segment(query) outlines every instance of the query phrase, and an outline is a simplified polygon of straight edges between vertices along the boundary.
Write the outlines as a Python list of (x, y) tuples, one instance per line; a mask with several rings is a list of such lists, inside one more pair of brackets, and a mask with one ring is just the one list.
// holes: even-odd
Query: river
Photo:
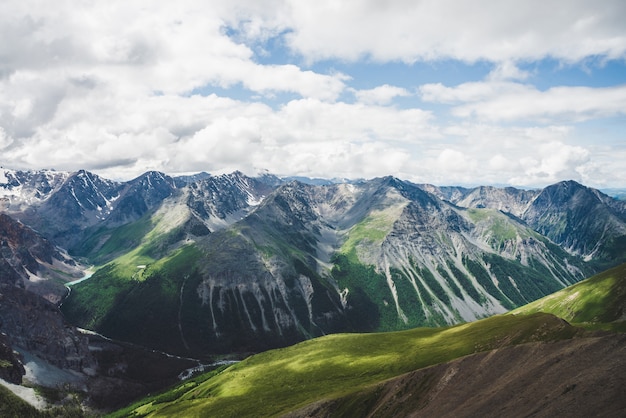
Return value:
[(85, 273), (83, 277), (79, 279), (69, 282), (65, 283), (66, 288), (82, 282), (90, 278), (91, 278), (95, 271), (92, 266), (85, 270)]

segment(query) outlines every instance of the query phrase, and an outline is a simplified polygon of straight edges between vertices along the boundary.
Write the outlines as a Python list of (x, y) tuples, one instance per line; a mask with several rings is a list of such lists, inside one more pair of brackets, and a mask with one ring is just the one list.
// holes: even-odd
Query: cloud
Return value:
[(579, 122), (591, 119), (617, 116), (626, 114), (626, 85), (598, 88), (579, 86), (560, 86), (541, 91), (531, 85), (505, 81), (465, 82), (455, 87), (448, 87), (438, 83), (424, 85), (419, 88), (423, 101), (440, 103), (457, 104), (451, 110), (453, 115), (464, 118), (476, 118), (494, 121), (508, 121), (533, 120), (545, 123), (552, 123), (559, 120), (566, 120), (570, 122)]
[[(68, 2), (51, 3), (41, 0), (0, 1), (0, 163), (21, 168), (93, 169), (111, 178), (131, 178), (149, 169), (174, 172), (270, 169), (277, 174), (358, 177), (393, 174), (409, 179), (441, 183), (543, 182), (563, 175), (619, 183), (625, 176), (612, 143), (604, 148), (584, 138), (581, 123), (609, 117), (617, 126), (607, 137), (620, 143), (626, 104), (626, 84), (601, 87), (551, 86), (539, 89), (535, 84), (538, 74), (522, 70), (542, 58), (582, 66), (589, 58), (601, 62), (625, 57), (626, 37), (623, 25), (626, 3), (607, 0), (599, 7), (586, 1), (464, 2), (425, 0), (359, 1), (219, 0)], [(449, 61), (465, 70), (467, 62), (493, 69), (479, 81), (459, 73), (456, 82), (436, 80), (426, 85), (415, 61), (435, 62), (446, 70)], [(383, 73), (389, 67), (402, 68), (405, 77)]]
[(284, 91), (317, 98), (334, 99), (344, 87), (341, 74), (328, 75), (305, 71), (293, 65), (260, 65), (254, 61), (254, 52), (243, 43), (239, 43), (223, 31), (227, 21), (237, 15), (237, 4), (226, 7), (216, 2), (187, 1), (178, 3), (145, 1), (71, 4), (62, 2), (52, 8), (38, 2), (26, 0), (24, 6), (14, 1), (4, 2), (0, 9), (0, 32), (3, 40), (0, 44), (0, 77), (26, 71), (54, 73), (55, 69), (63, 74), (79, 77), (86, 73), (107, 83), (137, 92), (160, 91), (171, 94), (180, 94), (211, 84), (227, 87), (238, 83), (255, 92)]
[(527, 79), (531, 74), (527, 71), (521, 70), (514, 62), (510, 61), (504, 61), (498, 63), (495, 67), (489, 74), (486, 79), (493, 81), (514, 80), (523, 80)]
[(576, 146), (571, 146), (557, 142), (551, 142), (540, 145), (535, 156), (529, 156), (523, 157), (520, 161), (522, 167), (524, 167), (524, 171), (522, 175), (512, 178), (510, 183), (521, 185), (528, 185), (546, 183), (552, 183), (564, 179), (572, 179), (580, 181), (584, 181), (583, 175), (585, 170), (585, 166), (589, 161), (589, 153), (586, 149)]
[(467, 117), (474, 116), (491, 120), (506, 121), (528, 119), (542, 122), (560, 120), (566, 120), (570, 122), (579, 122), (591, 119), (622, 115), (626, 115), (626, 85), (606, 88), (576, 87), (553, 87), (543, 92), (530, 87), (515, 93), (510, 92), (489, 98), (485, 101), (463, 105), (452, 110), (454, 114), (461, 117)]
[(366, 57), (383, 62), (395, 60), (410, 62), (421, 60), (456, 59), (468, 62), (483, 60), (495, 62), (534, 60), (550, 57), (569, 62), (576, 62), (591, 56), (605, 56), (612, 59), (624, 57), (626, 50), (626, 37), (623, 30), (623, 18), (626, 14), (626, 4), (620, 0), (604, 1), (601, 6), (582, 0), (567, 1), (535, 0), (521, 2), (513, 0), (460, 2), (452, 0), (345, 1), (340, 3), (330, 0), (320, 0), (313, 3), (290, 1), (291, 13), (283, 25), (291, 30), (287, 38), (291, 48), (311, 60), (319, 60), (336, 58), (354, 60)]
[(476, 161), (471, 158), (466, 154), (454, 149), (446, 148), (437, 156), (436, 162), (440, 169), (450, 171), (472, 173), (475, 169), (476, 165)]
[(356, 90), (355, 95), (358, 101), (365, 104), (371, 104), (384, 105), (388, 104), (396, 97), (405, 97), (411, 95), (406, 89), (386, 84), (367, 90)]
[(528, 89), (528, 86), (519, 83), (504, 81), (483, 81), (479, 82), (467, 82), (454, 87), (447, 87), (440, 83), (423, 84), (419, 89), (424, 101), (429, 102), (453, 104), (485, 101), (505, 95), (516, 95), (525, 93)]

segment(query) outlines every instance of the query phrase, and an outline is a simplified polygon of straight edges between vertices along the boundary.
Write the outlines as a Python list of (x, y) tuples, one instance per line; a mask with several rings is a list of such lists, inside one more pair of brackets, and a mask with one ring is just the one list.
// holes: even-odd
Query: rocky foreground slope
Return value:
[(533, 343), (499, 349), (469, 356), (450, 362), (415, 371), (371, 387), (356, 394), (313, 404), (283, 416), (288, 418), (305, 417), (338, 417), (347, 415), (366, 417), (529, 417), (620, 417), (626, 412), (626, 402), (623, 396), (623, 388), (626, 383), (626, 335), (608, 335), (548, 343)]

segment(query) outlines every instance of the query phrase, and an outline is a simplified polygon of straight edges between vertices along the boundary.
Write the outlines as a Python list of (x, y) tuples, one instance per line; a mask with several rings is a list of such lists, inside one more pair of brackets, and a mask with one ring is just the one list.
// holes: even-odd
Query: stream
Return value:
[(91, 267), (86, 270), (85, 269), (85, 274), (82, 278), (69, 282), (65, 283), (65, 286), (69, 288), (74, 285), (82, 282), (90, 278), (91, 278), (94, 273), (93, 267)]

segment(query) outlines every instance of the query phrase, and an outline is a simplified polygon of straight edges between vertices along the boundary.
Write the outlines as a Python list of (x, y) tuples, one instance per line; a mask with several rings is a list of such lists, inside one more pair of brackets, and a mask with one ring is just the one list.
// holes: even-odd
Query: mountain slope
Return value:
[(400, 332), (377, 334), (334, 335), (308, 341), (288, 348), (270, 351), (250, 357), (202, 383), (182, 386), (164, 398), (133, 408), (136, 413), (152, 416), (174, 416), (178, 415), (199, 416), (278, 416), (318, 401), (364, 390), (373, 384), (415, 370), (477, 352), (540, 340), (545, 341), (571, 338), (580, 331), (555, 317), (544, 313), (526, 317), (498, 316), (455, 327), (434, 329), (422, 328)]
[[(151, 171), (127, 183), (110, 182), (83, 171), (69, 175), (30, 210), (18, 213), (25, 223), (31, 222), (46, 236), (70, 246), (70, 252), (100, 267), (91, 280), (76, 285), (62, 309), (73, 322), (117, 338), (125, 338), (152, 347), (164, 332), (168, 346), (156, 346), (183, 354), (255, 351), (337, 331), (377, 331), (452, 324), (501, 313), (539, 298), (578, 281), (612, 258), (619, 260), (621, 230), (626, 209), (607, 196), (569, 181), (538, 192), (484, 187), (472, 189), (419, 186), (390, 177), (350, 183), (304, 184), (296, 181), (287, 183), (267, 174), (253, 179), (238, 172), (220, 176), (205, 175), (176, 179)], [(592, 221), (581, 217), (594, 204), (600, 217)], [(566, 238), (554, 231), (566, 221)], [(598, 244), (600, 228), (608, 241)]]
[[(550, 314), (540, 312), (523, 313), (521, 309), (512, 314), (500, 315), (466, 324), (443, 328), (419, 328), (401, 332), (362, 334), (341, 334), (323, 337), (253, 356), (223, 371), (180, 385), (163, 395), (147, 399), (118, 413), (114, 416), (142, 415), (147, 416), (205, 415), (240, 416), (381, 416), (538, 416), (583, 415), (620, 416), (626, 409), (626, 402), (621, 389), (626, 380), (626, 338), (624, 334), (588, 332)], [(554, 297), (578, 307), (579, 314), (612, 320), (614, 304), (607, 306), (606, 313), (593, 297), (608, 278), (623, 273), (625, 265), (569, 288), (577, 290), (564, 297), (564, 290)], [(624, 305), (623, 293), (615, 300)]]
[[(205, 356), (209, 353), (258, 350), (284, 345), (327, 332), (347, 329), (342, 318), (339, 297), (331, 286), (301, 260), (291, 258), (298, 251), (297, 243), (285, 241), (289, 231), (272, 227), (277, 217), (283, 216), (281, 206), (263, 202), (255, 213), (230, 227), (207, 234), (196, 235), (197, 231), (186, 228), (188, 218), (198, 213), (184, 205), (177, 205), (178, 210), (157, 211), (150, 222), (151, 228), (138, 247), (96, 272), (90, 280), (76, 286), (62, 308), (75, 323), (95, 329), (108, 335), (173, 352)], [(175, 223), (162, 221), (174, 213), (180, 213)], [(292, 237), (300, 241), (300, 234), (292, 233)], [(273, 231), (274, 235), (266, 235), (264, 231)]]
[(528, 314), (536, 312), (547, 312), (563, 318), (572, 323), (592, 325), (597, 323), (619, 327), (626, 330), (626, 264), (622, 264), (562, 290), (521, 307), (510, 312), (511, 315)]
[(49, 241), (30, 228), (7, 215), (0, 213), (0, 285), (20, 287), (42, 296), (51, 302), (58, 303), (67, 293), (64, 283), (83, 277), (85, 268)]
[[(28, 227), (4, 214), (0, 214), (0, 331), (6, 338), (6, 343), (13, 348), (30, 353), (57, 367), (71, 370), (79, 374), (84, 372), (88, 373), (95, 367), (95, 363), (89, 351), (86, 340), (73, 327), (69, 326), (56, 305), (67, 293), (64, 283), (81, 277), (84, 273), (84, 269), (50, 242)], [(8, 366), (7, 362), (2, 362), (4, 367)]]
[[(416, 187), (396, 179), (384, 179), (377, 184), (373, 181), (367, 187), (375, 186), (375, 193), (367, 198), (367, 202), (378, 202), (369, 207), (357, 200), (351, 210), (365, 211), (341, 232), (346, 236), (334, 258), (333, 276), (342, 290), (347, 289), (347, 301), (357, 292), (374, 303), (384, 318), (380, 329), (422, 325), (441, 325), (476, 319), (488, 314), (499, 313), (559, 289), (582, 278), (587, 272), (584, 265), (514, 218), (493, 210), (483, 209), (462, 210)], [(362, 271), (361, 265), (370, 266), (368, 270)], [(361, 279), (366, 274), (370, 279)]]
[(69, 173), (59, 172), (52, 170), (29, 171), (13, 170), (4, 169), (0, 168), (0, 211), (13, 213), (28, 210), (46, 200), (52, 195), (56, 193), (69, 176)]
[(460, 189), (453, 193), (446, 193), (443, 189), (433, 188), (445, 199), (459, 206), (469, 208), (488, 208), (500, 210), (515, 216), (525, 222), (537, 232), (545, 236), (573, 255), (581, 256), (597, 265), (598, 271), (626, 261), (626, 203), (608, 196), (598, 190), (586, 187), (574, 181), (563, 181), (540, 190), (526, 191), (509, 187), (501, 189), (490, 187), (480, 187), (466, 190)]
[(623, 334), (545, 343), (530, 343), (467, 356), (454, 361), (418, 370), (367, 388), (359, 392), (336, 399), (318, 402), (284, 416), (289, 418), (304, 417), (341, 417), (345, 416), (390, 417), (408, 416), (415, 417), (523, 417), (622, 416), (626, 410), (622, 389), (626, 381), (626, 338)]
[[(237, 175), (229, 177), (203, 180), (165, 199), (160, 208), (137, 221), (109, 231), (107, 236), (96, 233), (83, 247), (94, 261), (113, 259), (88, 281), (76, 285), (62, 308), (72, 322), (113, 337), (181, 354), (201, 356), (210, 353), (259, 351), (330, 333), (345, 331), (372, 331), (406, 329), (417, 326), (437, 326), (473, 320), (519, 306), (582, 279), (589, 272), (583, 261), (571, 256), (514, 217), (489, 209), (461, 209), (411, 184), (389, 177), (360, 183), (317, 186), (293, 182), (280, 186), (257, 204), (259, 194), (270, 189), (254, 185), (253, 181)], [(102, 244), (93, 251), (90, 242)]]
[(580, 255), (588, 259), (597, 259), (601, 261), (620, 262), (624, 261), (626, 246), (626, 203), (614, 200), (596, 190), (591, 189), (570, 180), (546, 187), (534, 200), (528, 210), (523, 214), (523, 218), (536, 230), (554, 241), (572, 253)]

